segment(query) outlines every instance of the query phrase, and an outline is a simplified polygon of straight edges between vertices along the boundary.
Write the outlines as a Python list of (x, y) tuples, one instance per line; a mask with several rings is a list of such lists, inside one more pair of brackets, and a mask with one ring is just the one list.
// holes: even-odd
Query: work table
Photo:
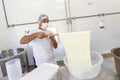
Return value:
[[(101, 71), (97, 77), (96, 77), (88, 80), (120, 80), (120, 78), (117, 74), (115, 68), (114, 62), (114, 58), (113, 57), (111, 58), (104, 58), (104, 61), (101, 68)], [(63, 65), (61, 67), (60, 65), (56, 78), (53, 80), (81, 80), (74, 77), (68, 72), (67, 68)], [(9, 80), (7, 78), (3, 78), (5, 79), (1, 79), (4, 80)]]

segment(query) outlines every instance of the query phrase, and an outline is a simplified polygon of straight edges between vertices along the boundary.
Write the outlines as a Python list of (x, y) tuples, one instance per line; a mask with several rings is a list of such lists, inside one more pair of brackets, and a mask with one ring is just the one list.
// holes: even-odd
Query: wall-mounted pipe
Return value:
[(97, 17), (98, 17), (110, 15), (120, 14), (120, 12), (116, 12), (112, 13), (102, 13), (94, 15), (90, 15), (86, 16), (75, 17), (75, 16), (71, 18), (74, 19), (84, 18)]
[[(74, 16), (74, 17), (71, 17), (71, 19), (90, 18), (90, 17), (101, 17), (101, 16), (107, 16), (107, 15), (116, 15), (116, 14), (120, 14), (120, 12), (114, 12), (114, 13), (101, 13), (101, 14), (96, 14), (96, 15), (80, 16), (80, 17), (76, 17)], [(22, 23), (22, 24), (11, 24), (11, 25), (8, 25), (8, 21), (7, 21), (7, 18), (6, 18), (6, 22), (7, 22), (8, 27), (21, 26), (21, 25), (30, 25), (30, 24), (36, 24), (38, 22)], [(55, 21), (63, 21), (63, 20), (67, 20), (68, 18), (63, 18), (63, 19), (50, 20), (50, 22), (55, 22)], [(7, 17), (7, 16), (6, 17)]]
[(68, 5), (68, 3), (69, 5), (68, 0), (64, 0), (65, 8), (66, 17), (66, 21), (68, 25), (68, 32), (70, 32), (70, 26), (71, 28), (70, 24), (70, 20), (69, 11), (68, 7), (69, 9)]
[(64, 0), (65, 8), (66, 18), (68, 19), (66, 19), (68, 26), (68, 32), (72, 32), (72, 25), (71, 12), (70, 0)]
[(4, 13), (7, 26), (8, 27), (10, 27), (8, 23), (7, 15), (5, 6), (4, 1), (5, 0), (2, 0), (3, 8)]
[(64, 0), (65, 9), (66, 17), (66, 23), (69, 24), (69, 19), (67, 6), (67, 0)]
[[(30, 23), (26, 23), (16, 24), (12, 24), (8, 26), (10, 27), (19, 26), (23, 25), (27, 25), (36, 24), (39, 22), (31, 22)], [(63, 19), (59, 19), (53, 20), (49, 20), (49, 22), (62, 21), (67, 19), (65, 18)]]
[(68, 0), (68, 9), (69, 15), (69, 19), (70, 31), (73, 32), (72, 21), (71, 9), (70, 0)]

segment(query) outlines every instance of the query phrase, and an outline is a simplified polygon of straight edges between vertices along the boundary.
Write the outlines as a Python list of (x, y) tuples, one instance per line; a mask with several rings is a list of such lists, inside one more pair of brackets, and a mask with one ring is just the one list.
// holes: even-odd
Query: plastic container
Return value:
[(9, 61), (5, 63), (8, 77), (9, 80), (19, 80), (22, 76), (22, 72), (20, 60), (19, 58), (14, 58), (16, 59), (9, 60)]
[(120, 75), (120, 48), (113, 48), (111, 51), (111, 52), (114, 57), (116, 70), (117, 74)]
[(54, 64), (48, 63), (44, 63), (42, 64), (32, 71), (30, 72), (26, 75), (19, 80), (53, 80), (56, 75), (58, 71), (59, 66)]
[(66, 56), (64, 59), (64, 63), (68, 69), (71, 74), (75, 77), (79, 78), (80, 79), (88, 79), (96, 77), (100, 72), (101, 68), (101, 65), (103, 61), (103, 56), (102, 58), (101, 54), (94, 52), (91, 53), (91, 57), (92, 65), (89, 67), (76, 67), (69, 64), (67, 64), (67, 60)]
[(0, 79), (1, 79), (3, 75), (2, 76), (1, 65), (0, 67)]

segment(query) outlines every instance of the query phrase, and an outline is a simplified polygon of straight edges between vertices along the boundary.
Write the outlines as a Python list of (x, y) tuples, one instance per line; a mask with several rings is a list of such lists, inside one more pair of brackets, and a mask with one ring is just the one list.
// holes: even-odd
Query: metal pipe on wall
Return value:
[(64, 0), (65, 8), (66, 18), (66, 22), (68, 25), (68, 33), (69, 31), (69, 27), (70, 27), (69, 23), (69, 19), (68, 10), (67, 4), (67, 0)]
[(7, 26), (8, 28), (9, 26), (7, 16), (6, 10), (4, 2), (4, 0), (2, 0), (3, 8), (4, 13)]
[(67, 20), (68, 28), (68, 32), (72, 32), (73, 31), (72, 28), (72, 20), (71, 13), (70, 0), (64, 0), (65, 5), (65, 9)]
[(70, 31), (73, 32), (72, 24), (72, 20), (71, 9), (70, 0), (68, 0), (68, 9), (69, 15), (69, 19)]
[(83, 16), (77, 17), (72, 17), (72, 19), (75, 19), (84, 18), (97, 17), (105, 16), (110, 15), (120, 14), (120, 12), (115, 12), (111, 13), (102, 13), (94, 15)]
[[(112, 13), (104, 13), (93, 15), (84, 16), (74, 17), (76, 16), (72, 17), (70, 18), (72, 19), (77, 19), (84, 18), (97, 17), (103, 16), (112, 15), (120, 14), (120, 12), (116, 12)], [(31, 23), (27, 23), (17, 24), (12, 24), (10, 25), (7, 23), (8, 27), (11, 27), (24, 25), (36, 24), (38, 22), (29, 22)], [(62, 19), (50, 20), (50, 22), (61, 21), (70, 19), (68, 18), (64, 18)], [(7, 19), (5, 20), (7, 21)]]
[(71, 13), (70, 0), (64, 0), (65, 4), (65, 9), (67, 20), (68, 28), (68, 32), (72, 32), (72, 22)]

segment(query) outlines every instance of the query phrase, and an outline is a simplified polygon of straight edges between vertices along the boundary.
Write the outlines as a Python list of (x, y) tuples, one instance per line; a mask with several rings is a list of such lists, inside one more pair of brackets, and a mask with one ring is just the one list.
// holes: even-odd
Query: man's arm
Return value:
[(52, 34), (50, 34), (48, 35), (51, 41), (53, 47), (56, 48), (57, 48), (58, 45), (57, 42), (54, 37), (56, 35)]
[(23, 36), (21, 40), (20, 39), (20, 44), (26, 44), (33, 40), (33, 39), (38, 38), (42, 39), (43, 38), (47, 37), (48, 36), (44, 33), (42, 32), (38, 32), (30, 35)]

